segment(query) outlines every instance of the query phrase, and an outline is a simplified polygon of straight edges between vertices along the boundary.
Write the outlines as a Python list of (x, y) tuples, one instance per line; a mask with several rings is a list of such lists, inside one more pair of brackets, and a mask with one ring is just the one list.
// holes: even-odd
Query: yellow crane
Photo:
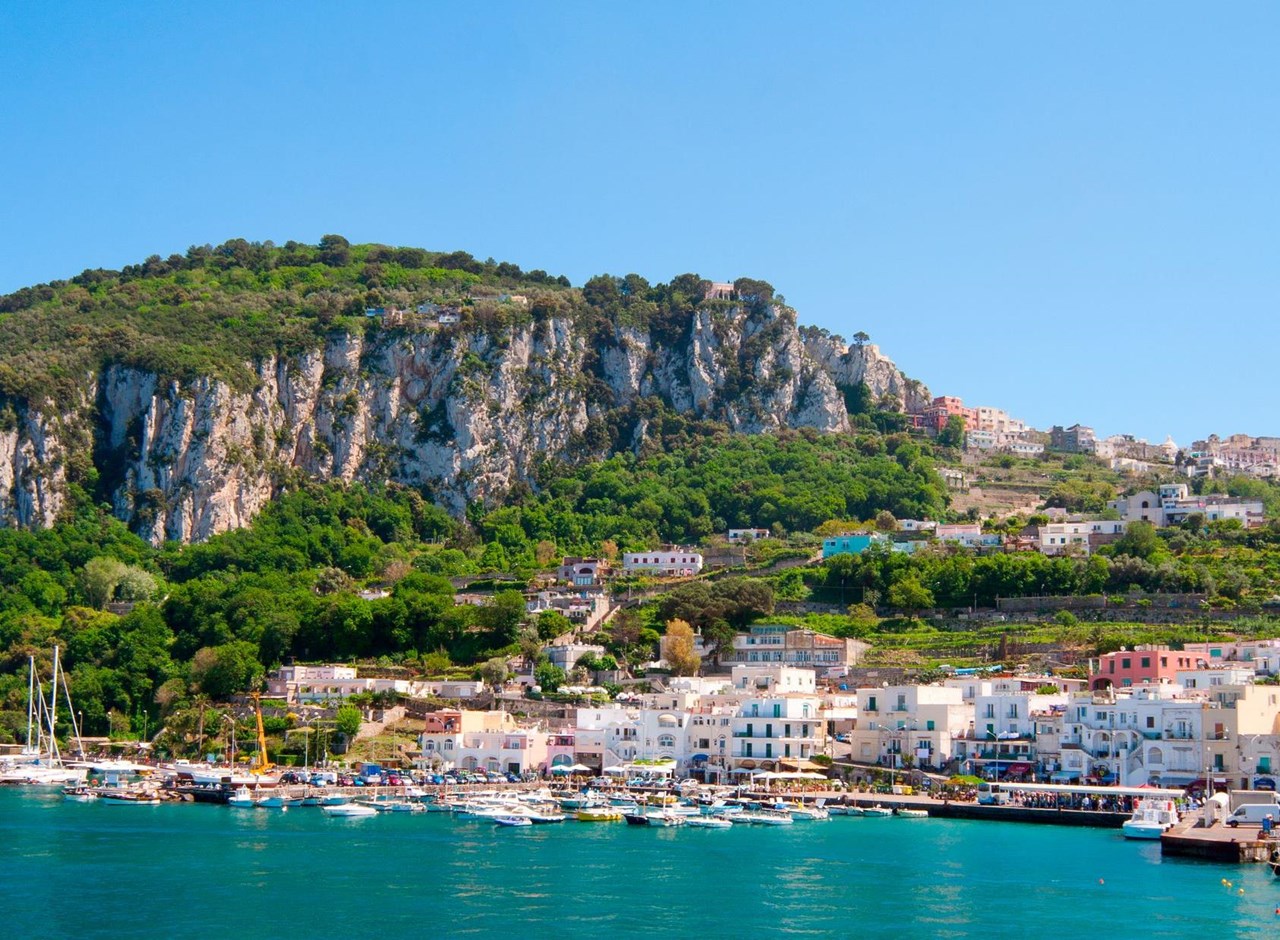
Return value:
[(258, 750), (257, 759), (251, 770), (252, 773), (260, 774), (268, 770), (273, 766), (268, 759), (267, 745), (260, 701), (262, 693), (255, 691), (250, 694), (255, 710), (256, 726)]

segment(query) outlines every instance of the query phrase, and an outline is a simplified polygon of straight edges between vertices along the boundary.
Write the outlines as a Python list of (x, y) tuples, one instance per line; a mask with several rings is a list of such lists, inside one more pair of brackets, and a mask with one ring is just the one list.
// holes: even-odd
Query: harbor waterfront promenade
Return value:
[(1143, 937), (1272, 937), (1280, 927), (1280, 887), (1265, 866), (1242, 867), (1162, 858), (1158, 842), (1127, 842), (1113, 829), (985, 823), (971, 820), (846, 817), (782, 827), (737, 826), (724, 830), (576, 823), (510, 829), (443, 813), (387, 814), (365, 819), (329, 819), (317, 810), (243, 810), (176, 803), (133, 808), (67, 802), (59, 793), (0, 789), (0, 893), (8, 936), (107, 937), (127, 932), (228, 938), (267, 931), (295, 936), (409, 933), (428, 937), (747, 936), (975, 937), (1088, 936), (1105, 920), (1110, 931), (1142, 931)]

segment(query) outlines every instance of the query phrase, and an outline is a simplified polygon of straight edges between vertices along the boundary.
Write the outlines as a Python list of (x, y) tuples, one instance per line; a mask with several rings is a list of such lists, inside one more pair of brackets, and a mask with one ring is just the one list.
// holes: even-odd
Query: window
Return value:
[(772, 743), (766, 743), (765, 748), (765, 757), (770, 759), (773, 755)]
[(1154, 716), (1146, 716), (1146, 728), (1151, 729), (1155, 728), (1155, 723)]
[(705, 750), (709, 749), (710, 745), (710, 739), (698, 739), (698, 746), (701, 750)]
[(781, 716), (781, 709), (782, 707), (780, 703), (775, 703), (773, 706), (773, 717), (777, 718)]
[(1159, 658), (1160, 660), (1161, 667), (1167, 667), (1168, 663), (1168, 658), (1163, 656)]
[(1257, 770), (1261, 773), (1269, 773), (1271, 770), (1271, 759), (1269, 755), (1259, 756), (1257, 763)]
[(783, 737), (787, 738), (791, 737), (791, 724), (784, 724), (783, 729)]
[(752, 723), (747, 723), (745, 730), (745, 737), (753, 737), (753, 727)]
[(773, 727), (771, 723), (767, 723), (765, 729), (765, 737), (769, 738), (773, 738)]
[(749, 757), (753, 756), (753, 748), (751, 742), (746, 742), (744, 750), (744, 756)]
[(673, 748), (675, 745), (675, 737), (669, 734), (658, 735), (657, 742), (658, 747), (665, 748)]
[(1121, 662), (1121, 668), (1126, 670), (1131, 669), (1131, 664), (1132, 660), (1129, 658), (1124, 658)]
[(926, 731), (935, 731), (935, 720), (927, 720), (926, 723)]
[(871, 712), (875, 712), (878, 711), (877, 704), (877, 700), (875, 696), (869, 696), (867, 710)]

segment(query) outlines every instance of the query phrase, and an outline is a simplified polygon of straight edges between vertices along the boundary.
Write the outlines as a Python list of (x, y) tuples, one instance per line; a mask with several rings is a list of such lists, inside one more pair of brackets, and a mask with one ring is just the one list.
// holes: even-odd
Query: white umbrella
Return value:
[(567, 774), (573, 771), (570, 766), (558, 765), (551, 768), (551, 774)]
[(570, 771), (576, 773), (582, 773), (591, 772), (592, 768), (581, 764), (574, 764), (567, 769)]
[(604, 768), (604, 773), (611, 775), (621, 775), (626, 773), (626, 768), (622, 766), (616, 765)]

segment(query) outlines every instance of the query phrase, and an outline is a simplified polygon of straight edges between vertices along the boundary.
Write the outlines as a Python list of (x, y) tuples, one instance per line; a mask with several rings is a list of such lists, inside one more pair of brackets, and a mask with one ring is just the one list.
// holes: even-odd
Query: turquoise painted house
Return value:
[(883, 536), (877, 533), (857, 533), (824, 539), (822, 555), (823, 559), (846, 553), (853, 554), (860, 554), (868, 549), (874, 543), (882, 540)]

